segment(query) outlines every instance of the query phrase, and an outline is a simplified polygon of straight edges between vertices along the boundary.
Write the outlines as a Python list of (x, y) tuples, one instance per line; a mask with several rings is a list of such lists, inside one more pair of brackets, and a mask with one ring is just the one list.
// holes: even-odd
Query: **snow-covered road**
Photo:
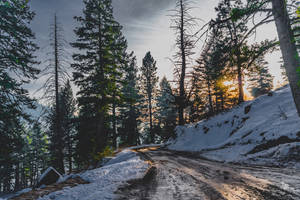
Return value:
[(119, 199), (126, 200), (142, 199), (157, 200), (171, 200), (175, 199), (182, 200), (220, 200), (224, 199), (233, 200), (255, 200), (253, 199), (261, 200), (265, 199), (270, 200), (300, 200), (300, 171), (295, 170), (269, 167), (258, 167), (237, 165), (222, 163), (211, 161), (186, 153), (182, 153), (166, 150), (153, 150), (143, 149), (139, 151), (142, 156), (149, 160), (151, 160), (155, 169), (155, 173), (152, 173), (150, 178), (145, 179), (142, 181), (134, 181), (118, 190)]

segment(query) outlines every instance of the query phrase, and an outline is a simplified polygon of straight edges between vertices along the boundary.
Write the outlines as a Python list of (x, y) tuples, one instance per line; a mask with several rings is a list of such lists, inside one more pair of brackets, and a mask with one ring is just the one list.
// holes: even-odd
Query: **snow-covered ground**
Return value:
[(24, 189), (23, 189), (13, 194), (9, 194), (2, 197), (0, 197), (0, 200), (6, 200), (20, 195), (24, 193), (30, 192), (32, 189), (30, 188), (26, 188)]
[(195, 124), (177, 127), (176, 131), (178, 137), (174, 140), (169, 141), (168, 149), (183, 151), (194, 151), (199, 152), (205, 157), (212, 159), (221, 161), (247, 163), (293, 166), (300, 167), (300, 119), (297, 114), (296, 109), (289, 86), (286, 86), (273, 92), (273, 96), (264, 95), (252, 101), (246, 102), (228, 112), (220, 114), (207, 120), (201, 121)]
[[(207, 158), (220, 161), (268, 165), (286, 166), (300, 168), (300, 121), (292, 97), (290, 88), (287, 86), (275, 91), (272, 96), (264, 95), (252, 101), (246, 102), (230, 111), (191, 125), (176, 127), (177, 138), (168, 142), (167, 148), (171, 150), (196, 152)], [(279, 192), (283, 189), (299, 196), (299, 188), (292, 185), (300, 185), (297, 176), (294, 181), (291, 177), (295, 174), (289, 167), (285, 173), (281, 173), (281, 169), (265, 167), (261, 168), (242, 166), (240, 170), (238, 165), (233, 165), (206, 161), (200, 158), (188, 157), (183, 157), (171, 151), (160, 150), (151, 152), (151, 147), (157, 147), (161, 145), (148, 145), (125, 149), (107, 162), (104, 167), (91, 170), (76, 175), (91, 183), (76, 186), (71, 188), (67, 186), (63, 189), (39, 198), (39, 200), (96, 200), (117, 199), (120, 195), (126, 199), (131, 199), (131, 196), (154, 196), (167, 190), (174, 189), (175, 197), (170, 199), (185, 199), (177, 196), (178, 190), (177, 186), (192, 183), (187, 177), (192, 175), (198, 179), (193, 186), (198, 189), (199, 183), (203, 182), (201, 191), (209, 186), (213, 186), (208, 195), (214, 194), (215, 189), (219, 189), (220, 180), (225, 181), (232, 180), (228, 177), (222, 178), (225, 171), (234, 174), (236, 169), (241, 171), (235, 176), (248, 175), (271, 181), (268, 185), (270, 193), (276, 186)], [(154, 160), (158, 175), (146, 185), (139, 186), (132, 195), (132, 188), (120, 190), (129, 180), (143, 179), (150, 166), (137, 155), (137, 151), (143, 152), (143, 148), (150, 150), (146, 154)], [(213, 166), (221, 169), (213, 171), (205, 182), (202, 176)], [(188, 197), (194, 192), (186, 192), (186, 190), (190, 185), (182, 188), (182, 193)], [(215, 188), (211, 181), (214, 177), (219, 177)], [(60, 182), (67, 178), (60, 178)], [(164, 197), (155, 199), (168, 199)], [(169, 184), (169, 189), (165, 186)], [(188, 190), (193, 191), (193, 187)], [(195, 192), (196, 196), (200, 194)], [(162, 160), (165, 162), (157, 162)]]
[(116, 198), (115, 192), (119, 186), (130, 180), (138, 179), (143, 178), (149, 166), (147, 163), (140, 159), (136, 152), (126, 149), (118, 154), (103, 167), (87, 171), (78, 175), (83, 179), (91, 183), (89, 184), (79, 185), (75, 187), (71, 188), (67, 187), (60, 191), (55, 192), (45, 196), (39, 198), (39, 200), (50, 200), (54, 199), (59, 200), (107, 200)]

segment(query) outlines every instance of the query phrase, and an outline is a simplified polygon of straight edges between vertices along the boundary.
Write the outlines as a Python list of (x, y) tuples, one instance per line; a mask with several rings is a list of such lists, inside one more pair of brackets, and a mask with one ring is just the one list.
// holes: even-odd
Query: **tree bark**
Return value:
[(222, 94), (220, 95), (221, 103), (221, 109), (223, 112), (224, 108), (224, 94)]
[(73, 157), (72, 152), (72, 143), (70, 137), (69, 139), (69, 143), (68, 146), (69, 144), (68, 152), (68, 156), (69, 170), (69, 174), (71, 174), (73, 169), (72, 166), (72, 155)]
[(112, 126), (113, 124), (113, 147), (116, 148), (117, 148), (117, 134), (116, 119), (116, 102), (115, 100), (116, 96), (114, 91), (113, 98), (113, 103), (112, 107), (113, 119)]
[(214, 109), (212, 100), (211, 87), (210, 81), (208, 79), (207, 83), (208, 89), (208, 96), (209, 102), (210, 112), (209, 110), (210, 114), (212, 114), (214, 113)]
[(151, 143), (155, 142), (154, 141), (153, 125), (152, 114), (152, 99), (151, 90), (149, 90), (150, 92), (148, 94), (148, 102), (149, 108), (148, 106), (149, 112), (149, 117), (150, 127), (150, 131)]
[(299, 85), (300, 81), (300, 76), (298, 72), (297, 74), (297, 69), (299, 69), (300, 65), (299, 57), (296, 46), (293, 34), (289, 17), (286, 8), (286, 4), (284, 0), (272, 0), (272, 9), (274, 17), (278, 35), (285, 68), (286, 68), (287, 75), (294, 100), (299, 116), (300, 116), (300, 89)]
[(243, 85), (243, 81), (242, 68), (240, 62), (240, 56), (238, 56), (237, 64), (238, 70), (237, 69), (238, 75), (238, 87), (239, 93), (238, 102), (239, 104), (243, 102), (244, 102), (244, 96)]
[(63, 150), (63, 146), (62, 137), (63, 137), (62, 133), (61, 120), (60, 112), (59, 93), (59, 89), (58, 70), (59, 66), (58, 49), (58, 38), (57, 31), (58, 33), (57, 26), (57, 18), (55, 14), (54, 25), (54, 46), (55, 66), (55, 100), (56, 118), (55, 116), (56, 124), (56, 130), (58, 146), (56, 147), (57, 149), (57, 154), (54, 162), (55, 166), (59, 172), (64, 174), (65, 172), (64, 167), (64, 163), (63, 161), (64, 157)]
[(186, 61), (186, 57), (184, 35), (184, 15), (183, 0), (180, 0), (180, 9), (181, 14), (180, 29), (180, 34), (181, 52), (181, 56), (182, 62), (180, 80), (180, 85), (179, 110), (178, 112), (179, 116), (179, 125), (184, 125), (185, 123), (184, 116), (185, 98), (185, 85), (184, 80), (185, 82)]
[(236, 26), (234, 22), (232, 21), (233, 28), (234, 30), (232, 34), (231, 32), (231, 36), (233, 33), (234, 37), (234, 41), (236, 49), (236, 55), (237, 59), (236, 62), (237, 66), (238, 80), (238, 87), (239, 93), (238, 102), (239, 104), (243, 102), (244, 102), (244, 98), (243, 83), (243, 73), (241, 61), (241, 50), (242, 44), (239, 44), (238, 39)]
[(14, 190), (17, 191), (20, 189), (20, 172), (19, 163), (16, 164), (15, 175), (15, 186)]
[[(105, 124), (105, 113), (103, 110), (102, 104), (107, 100), (105, 95), (102, 91), (101, 97), (103, 97), (97, 101), (96, 104), (97, 111), (96, 118), (96, 148), (94, 153), (98, 153), (102, 151), (104, 147), (106, 139)], [(103, 60), (103, 56), (102, 51), (103, 51), (102, 46), (103, 48), (102, 41), (102, 36), (103, 38), (102, 31), (102, 25), (101, 14), (99, 14), (98, 18), (99, 22), (98, 27), (98, 48), (99, 66), (100, 74), (99, 76), (101, 85), (103, 83), (104, 83), (105, 78), (104, 73), (104, 68), (102, 60)]]

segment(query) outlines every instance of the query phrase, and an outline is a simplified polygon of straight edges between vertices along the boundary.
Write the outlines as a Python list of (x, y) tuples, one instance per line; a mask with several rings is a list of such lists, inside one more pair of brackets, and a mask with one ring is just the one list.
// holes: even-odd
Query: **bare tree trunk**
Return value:
[(60, 128), (59, 125), (60, 121), (59, 120), (59, 91), (58, 74), (58, 64), (59, 66), (58, 57), (58, 46), (57, 29), (57, 21), (56, 16), (55, 14), (54, 29), (54, 41), (55, 65), (55, 96), (56, 102), (55, 100), (56, 108), (56, 118), (57, 124), (56, 122), (57, 128), (58, 133)]
[(154, 141), (153, 125), (152, 114), (152, 97), (151, 93), (152, 92), (148, 93), (148, 104), (149, 114), (150, 130), (151, 143), (155, 142)]
[(116, 119), (116, 105), (115, 98), (116, 96), (114, 91), (113, 98), (113, 106), (112, 110), (113, 116), (113, 147), (116, 148), (117, 148), (117, 134)]
[(11, 191), (11, 187), (10, 183), (11, 179), (10, 181), (10, 176), (8, 176), (4, 178), (4, 190), (3, 188), (4, 193), (7, 193)]
[(299, 116), (300, 116), (300, 86), (299, 88), (300, 80), (300, 74), (296, 72), (298, 68), (299, 70), (300, 64), (299, 57), (296, 46), (292, 30), (291, 29), (290, 19), (289, 18), (286, 7), (286, 2), (283, 0), (272, 0), (272, 8), (279, 39), (280, 45), (285, 67), (293, 96)]
[(184, 15), (183, 0), (180, 0), (180, 13), (181, 11), (180, 31), (181, 55), (182, 62), (180, 80), (180, 86), (179, 105), (179, 113), (178, 111), (179, 117), (179, 125), (184, 125), (185, 123), (184, 117), (185, 91), (185, 80), (186, 62), (186, 56), (184, 40)]
[(215, 95), (216, 101), (216, 113), (219, 113), (220, 109), (220, 101), (219, 103), (220, 98), (219, 100), (220, 95), (218, 94)]
[(24, 163), (22, 163), (21, 170), (21, 187), (24, 188), (27, 186), (26, 183), (25, 171), (24, 167)]
[(58, 34), (57, 22), (57, 18), (55, 14), (54, 25), (54, 46), (55, 66), (55, 104), (56, 114), (55, 118), (56, 122), (56, 130), (58, 146), (56, 147), (57, 149), (57, 154), (55, 160), (55, 166), (60, 173), (65, 173), (64, 167), (63, 156), (64, 158), (63, 150), (63, 146), (62, 137), (63, 137), (62, 133), (61, 120), (60, 112), (59, 93), (59, 79), (58, 75), (59, 71), (58, 70), (59, 66), (58, 49), (58, 37), (57, 32)]
[(224, 94), (222, 94), (220, 95), (221, 103), (221, 109), (223, 112), (224, 108)]
[[(101, 106), (102, 102), (104, 102), (106, 101), (106, 97), (103, 93), (102, 95), (102, 99), (98, 101), (97, 109), (96, 122), (96, 135), (97, 133), (96, 140), (96, 151), (95, 153), (101, 152), (103, 150), (105, 143), (106, 137), (104, 127), (104, 116), (105, 114), (102, 107)], [(99, 20), (100, 22), (98, 26), (98, 49), (100, 77), (100, 82), (104, 82), (105, 77), (104, 76), (103, 64), (102, 61), (103, 57), (102, 52), (102, 34), (101, 21), (101, 17), (99, 14)]]
[(233, 32), (229, 29), (231, 37), (231, 39), (233, 39), (235, 47), (236, 52), (235, 57), (236, 55), (236, 61), (238, 77), (238, 89), (239, 93), (238, 100), (238, 104), (244, 102), (244, 98), (243, 83), (243, 75), (241, 61), (241, 51), (240, 49), (242, 44), (239, 44), (238, 39), (237, 31), (235, 23), (232, 21)]
[(243, 78), (242, 71), (241, 67), (242, 69), (240, 62), (240, 57), (239, 55), (237, 60), (238, 64), (237, 62), (238, 71), (237, 69), (238, 75), (238, 87), (239, 93), (238, 102), (240, 105), (240, 103), (244, 102), (244, 98), (243, 83)]
[(20, 172), (19, 163), (16, 164), (15, 175), (15, 186), (14, 190), (17, 191), (20, 189)]
[(68, 151), (68, 156), (69, 170), (69, 174), (71, 174), (73, 169), (72, 166), (72, 145), (71, 138), (69, 138)]
[(208, 91), (208, 95), (209, 103), (210, 111), (209, 109), (210, 114), (213, 114), (214, 112), (213, 104), (212, 100), (211, 89), (211, 85), (209, 81), (207, 81)]

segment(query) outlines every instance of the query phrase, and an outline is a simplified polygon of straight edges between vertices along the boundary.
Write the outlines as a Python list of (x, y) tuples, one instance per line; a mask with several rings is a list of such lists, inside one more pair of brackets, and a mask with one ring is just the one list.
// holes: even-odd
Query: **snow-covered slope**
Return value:
[(285, 164), (297, 163), (297, 158), (300, 163), (300, 156), (298, 156), (300, 152), (300, 118), (298, 117), (289, 86), (286, 86), (273, 92), (273, 96), (264, 95), (252, 101), (246, 102), (230, 111), (216, 116), (210, 119), (199, 122), (195, 124), (177, 127), (177, 138), (169, 143), (168, 148), (173, 150), (188, 151), (199, 151), (203, 156), (221, 161), (238, 162), (252, 162), (264, 164), (278, 164), (278, 161), (284, 161)]
[(55, 192), (45, 196), (39, 198), (39, 200), (49, 200), (53, 199), (60, 200), (103, 200), (114, 199), (117, 197), (114, 193), (118, 188), (121, 185), (125, 183), (129, 180), (138, 179), (143, 178), (146, 172), (150, 165), (140, 159), (138, 155), (134, 152), (130, 150), (124, 150), (117, 155), (112, 161), (108, 163), (103, 167), (92, 170), (90, 170), (78, 175), (83, 179), (91, 183), (89, 184), (79, 185), (73, 188), (67, 187), (60, 191)]

